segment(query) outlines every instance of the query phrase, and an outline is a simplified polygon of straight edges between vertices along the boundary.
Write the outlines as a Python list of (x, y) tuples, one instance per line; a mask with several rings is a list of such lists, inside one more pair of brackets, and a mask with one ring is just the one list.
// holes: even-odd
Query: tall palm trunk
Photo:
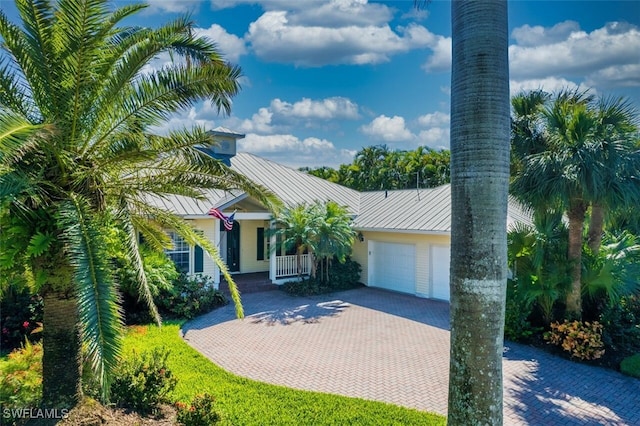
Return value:
[(586, 209), (586, 205), (581, 201), (573, 201), (570, 206), (568, 211), (569, 229), (568, 260), (570, 262), (571, 270), (571, 287), (566, 299), (566, 306), (568, 315), (580, 320), (582, 314), (581, 299), (581, 279), (583, 231)]
[(588, 245), (591, 250), (594, 254), (598, 253), (601, 245), (603, 233), (605, 211), (603, 206), (594, 202), (592, 205), (588, 236)]
[(507, 3), (502, 0), (485, 1), (452, 1), (453, 59), (451, 109), (452, 252), (451, 261), (451, 347), (448, 414), (448, 425), (501, 425), (503, 420), (502, 367), (503, 338), (507, 269), (506, 221), (509, 168), (510, 116), (508, 76), (508, 48)]
[(72, 407), (79, 401), (82, 392), (81, 385), (81, 346), (78, 322), (78, 311), (76, 298), (64, 293), (52, 291), (44, 293), (43, 338), (43, 405), (48, 408), (53, 407)]

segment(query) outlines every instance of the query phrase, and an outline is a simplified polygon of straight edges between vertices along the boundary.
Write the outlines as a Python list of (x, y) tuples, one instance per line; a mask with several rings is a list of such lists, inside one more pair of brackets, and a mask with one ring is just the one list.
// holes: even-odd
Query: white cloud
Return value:
[(562, 89), (575, 89), (586, 90), (590, 88), (588, 87), (563, 78), (549, 77), (541, 79), (513, 80), (510, 81), (510, 93), (512, 96), (522, 92), (526, 92), (534, 90), (543, 90), (550, 93), (556, 92)]
[(449, 149), (450, 145), (450, 131), (449, 127), (434, 127), (429, 129), (420, 131), (417, 137), (418, 143), (420, 145), (425, 145), (431, 148), (436, 149)]
[(200, 36), (205, 36), (211, 39), (215, 43), (222, 54), (225, 60), (235, 63), (238, 62), (240, 56), (246, 54), (247, 50), (243, 39), (228, 33), (222, 26), (213, 23), (208, 29), (198, 28), (194, 32)]
[(574, 21), (564, 21), (551, 27), (533, 26), (525, 25), (514, 29), (511, 35), (518, 45), (523, 46), (534, 46), (551, 44), (564, 41), (574, 32), (576, 32), (580, 30), (579, 24)]
[(437, 110), (436, 112), (423, 115), (418, 118), (418, 123), (423, 126), (428, 127), (441, 127), (447, 125), (449, 125), (450, 121), (450, 114), (441, 112)]
[(437, 36), (435, 42), (429, 46), (433, 53), (422, 66), (425, 71), (430, 72), (445, 72), (451, 70), (452, 55), (451, 51), (452, 47), (452, 39), (449, 37)]
[(351, 163), (356, 152), (344, 149), (337, 149), (333, 143), (325, 139), (311, 138), (301, 139), (291, 134), (259, 135), (250, 132), (242, 139), (238, 141), (238, 150), (252, 153), (295, 168), (305, 166), (313, 167), (321, 165), (336, 167), (344, 163)]
[(640, 86), (640, 63), (615, 66), (613, 66), (601, 69), (587, 76), (585, 83), (588, 86), (593, 86), (606, 88), (613, 87), (636, 87)]
[(614, 86), (634, 83), (627, 80), (619, 81), (619, 75), (633, 73), (637, 68), (640, 46), (640, 30), (636, 26), (618, 22), (612, 22), (589, 33), (580, 30), (573, 22), (559, 24), (551, 28), (529, 27), (521, 27), (513, 30), (519, 41), (523, 41), (524, 45), (513, 45), (509, 48), (511, 77), (516, 80), (538, 79), (550, 77), (567, 78), (574, 76), (580, 78), (586, 76), (586, 80), (603, 86)]
[(335, 120), (354, 120), (360, 118), (358, 105), (349, 99), (342, 97), (329, 97), (329, 98), (314, 100), (307, 97), (293, 103), (284, 101), (278, 98), (271, 100), (269, 107), (262, 107), (249, 119), (240, 120), (236, 118), (227, 119), (225, 123), (227, 127), (234, 128), (241, 132), (267, 134), (287, 131), (294, 125), (301, 125), (308, 128), (320, 127), (322, 123), (330, 122), (330, 126), (336, 125)]
[(388, 142), (403, 142), (408, 141), (414, 138), (414, 135), (406, 128), (404, 118), (399, 116), (389, 117), (384, 115), (380, 115), (373, 120), (368, 124), (361, 126), (360, 129), (363, 133), (368, 135), (378, 140), (382, 140)]
[(327, 120), (339, 118), (346, 119), (359, 119), (358, 105), (347, 98), (339, 97), (331, 97), (319, 100), (314, 100), (305, 98), (292, 104), (277, 98), (273, 100), (270, 105), (270, 109), (275, 113), (284, 117), (309, 118), (315, 118)]
[(272, 119), (273, 113), (267, 108), (263, 107), (259, 108), (258, 112), (252, 115), (251, 119), (246, 119), (236, 126), (239, 131), (248, 133), (250, 132), (267, 133), (271, 133), (275, 130), (272, 124)]

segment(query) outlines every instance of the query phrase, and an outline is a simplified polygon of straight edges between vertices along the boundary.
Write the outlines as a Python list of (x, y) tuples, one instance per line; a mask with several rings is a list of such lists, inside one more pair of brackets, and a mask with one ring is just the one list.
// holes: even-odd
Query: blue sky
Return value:
[[(434, 148), (449, 148), (450, 26), (450, 2), (433, 0), (424, 10), (414, 10), (413, 1), (313, 0), (147, 0), (151, 7), (133, 19), (135, 24), (153, 26), (189, 12), (199, 33), (213, 38), (227, 59), (243, 69), (242, 91), (234, 100), (231, 117), (222, 117), (206, 102), (176, 116), (160, 131), (196, 123), (209, 128), (223, 126), (247, 136), (238, 144), (240, 149), (292, 166), (334, 166), (350, 162), (354, 153), (364, 146), (384, 143), (395, 149), (412, 149), (422, 144)], [(597, 95), (627, 96), (640, 108), (640, 1), (513, 1), (509, 3), (511, 92), (544, 87), (550, 92), (565, 87), (589, 88)], [(9, 0), (0, 0), (2, 8), (15, 18)], [(169, 59), (161, 56), (151, 64), (158, 68)]]

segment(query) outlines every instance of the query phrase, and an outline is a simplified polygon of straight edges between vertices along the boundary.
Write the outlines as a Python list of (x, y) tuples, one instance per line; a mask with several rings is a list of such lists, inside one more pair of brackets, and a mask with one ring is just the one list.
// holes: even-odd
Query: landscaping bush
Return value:
[(342, 263), (334, 259), (329, 270), (329, 287), (333, 290), (350, 289), (356, 287), (359, 283), (361, 272), (361, 265), (350, 258), (348, 258)]
[(214, 288), (213, 283), (210, 278), (206, 276), (198, 275), (191, 277), (182, 274), (175, 280), (171, 289), (167, 290), (162, 290), (156, 300), (158, 307), (165, 313), (178, 318), (190, 319), (207, 312), (217, 307), (225, 305), (229, 302), (224, 294)]
[(571, 354), (571, 356), (582, 360), (592, 360), (600, 358), (605, 352), (602, 340), (602, 325), (597, 322), (588, 322), (576, 321), (570, 322), (566, 320), (562, 323), (555, 322), (551, 324), (551, 331), (546, 333), (544, 337), (549, 343), (560, 347)]
[(620, 369), (622, 373), (633, 377), (640, 378), (640, 353), (631, 356), (626, 358), (622, 361), (620, 365)]
[(139, 357), (135, 351), (131, 357), (124, 359), (115, 371), (110, 390), (113, 401), (120, 407), (132, 409), (142, 414), (153, 413), (161, 403), (168, 401), (167, 396), (176, 386), (177, 380), (167, 367), (167, 359), (170, 351), (161, 348), (156, 348), (149, 352), (143, 352)]
[(608, 305), (604, 308), (600, 317), (600, 322), (603, 326), (603, 341), (607, 354), (606, 356), (609, 366), (616, 368), (624, 358), (640, 352), (640, 297), (636, 296), (627, 296), (620, 299), (619, 303)]
[(191, 404), (176, 403), (177, 411), (177, 418), (178, 422), (186, 426), (208, 426), (216, 423), (220, 420), (220, 416), (214, 409), (215, 398), (208, 393), (204, 393), (195, 396)]
[(6, 360), (0, 360), (0, 407), (9, 409), (14, 408), (37, 407), (40, 403), (42, 396), (42, 343), (36, 343), (32, 344), (27, 339), (22, 348), (15, 350), (9, 354)]
[(323, 282), (319, 277), (313, 278), (311, 277), (300, 280), (290, 281), (283, 284), (282, 289), (289, 294), (296, 296), (308, 296), (329, 293), (335, 291), (345, 290), (357, 287), (359, 283), (361, 268), (360, 264), (348, 258), (345, 262), (341, 263), (334, 259), (329, 270), (329, 279)]
[(42, 298), (38, 295), (32, 295), (28, 287), (9, 286), (3, 293), (0, 302), (0, 326), (1, 346), (3, 350), (9, 351), (20, 347), (25, 341), (27, 337), (32, 341), (36, 341), (40, 339), (40, 335), (33, 331), (40, 328), (42, 323), (43, 309), (43, 303)]

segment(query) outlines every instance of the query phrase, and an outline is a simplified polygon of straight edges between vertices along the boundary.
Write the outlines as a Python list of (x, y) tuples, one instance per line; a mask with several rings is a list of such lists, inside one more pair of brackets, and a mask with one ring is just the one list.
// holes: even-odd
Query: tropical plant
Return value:
[(518, 223), (508, 232), (508, 252), (509, 264), (512, 268), (514, 284), (517, 288), (517, 295), (525, 302), (524, 306), (530, 308), (535, 307), (539, 308), (544, 325), (548, 326), (553, 319), (554, 309), (557, 300), (561, 299), (567, 292), (570, 282), (570, 275), (566, 257), (566, 229), (559, 216), (553, 215), (547, 215), (536, 218), (534, 227)]
[[(286, 250), (296, 249), (298, 273), (302, 272), (301, 257), (304, 252), (308, 252), (312, 258), (311, 277), (316, 277), (318, 267), (321, 267), (320, 281), (326, 281), (329, 277), (329, 270), (331, 263), (334, 258), (343, 263), (351, 252), (356, 233), (350, 225), (351, 219), (346, 209), (333, 201), (322, 202), (318, 201), (312, 204), (301, 204), (289, 209), (285, 209), (275, 219), (276, 228), (273, 232), (277, 240), (281, 240)], [(276, 245), (272, 250), (278, 250)]]
[(513, 99), (512, 151), (515, 158), (511, 186), (511, 193), (537, 211), (558, 211), (567, 213), (569, 231), (568, 259), (572, 269), (572, 289), (567, 294), (567, 309), (571, 316), (580, 317), (582, 313), (581, 300), (581, 279), (583, 236), (585, 219), (590, 208), (589, 244), (593, 252), (599, 251), (605, 213), (609, 210), (640, 204), (640, 183), (637, 179), (640, 169), (639, 154), (637, 150), (637, 131), (634, 125), (635, 112), (627, 100), (607, 98), (598, 101), (588, 93), (576, 90), (563, 90), (553, 96), (541, 91), (520, 94)]
[(499, 425), (503, 423), (502, 361), (507, 271), (507, 232), (506, 228), (509, 174), (509, 125), (508, 30), (507, 2), (499, 0), (481, 1), (452, 1), (451, 157), (452, 220), (451, 225), (451, 339), (448, 408), (448, 425)]
[(583, 279), (583, 289), (587, 296), (593, 299), (604, 299), (608, 305), (617, 305), (622, 297), (632, 295), (640, 295), (640, 238), (626, 231), (619, 235), (605, 234), (601, 250), (596, 253), (591, 252), (586, 255)]
[[(195, 35), (190, 22), (183, 17), (154, 29), (123, 26), (121, 21), (147, 7), (142, 4), (130, 4), (111, 10), (107, 0), (15, 0), (22, 22), (16, 25), (0, 10), (0, 88), (0, 219), (11, 218), (11, 225), (2, 228), (2, 242), (13, 241), (11, 260), (2, 262), (2, 269), (23, 269), (33, 276), (44, 299), (43, 364), (43, 398), (48, 407), (75, 405), (80, 395), (81, 339), (86, 346), (91, 366), (107, 395), (110, 373), (116, 365), (120, 351), (121, 315), (105, 238), (113, 225), (123, 230), (126, 238), (120, 242), (136, 273), (139, 291), (156, 315), (139, 250), (139, 233), (150, 247), (159, 251), (171, 244), (163, 229), (174, 229), (190, 244), (200, 246), (214, 259), (229, 282), (233, 282), (215, 247), (181, 218), (157, 206), (153, 199), (174, 194), (203, 199), (207, 188), (241, 188), (268, 206), (276, 206), (273, 196), (197, 148), (212, 143), (212, 137), (200, 128), (174, 130), (163, 136), (153, 133), (175, 112), (205, 99), (227, 114), (233, 97), (239, 90), (240, 69), (223, 61), (212, 41)], [(149, 67), (151, 59), (168, 52), (173, 60), (161, 69)], [(238, 316), (242, 315), (238, 294), (234, 293)]]
[(448, 183), (450, 174), (450, 154), (448, 150), (437, 151), (421, 145), (413, 151), (391, 150), (385, 145), (378, 145), (363, 148), (357, 152), (352, 163), (341, 165), (338, 170), (327, 167), (322, 167), (313, 169), (301, 168), (300, 170), (321, 178), (361, 191), (388, 189), (407, 189), (433, 187)]

